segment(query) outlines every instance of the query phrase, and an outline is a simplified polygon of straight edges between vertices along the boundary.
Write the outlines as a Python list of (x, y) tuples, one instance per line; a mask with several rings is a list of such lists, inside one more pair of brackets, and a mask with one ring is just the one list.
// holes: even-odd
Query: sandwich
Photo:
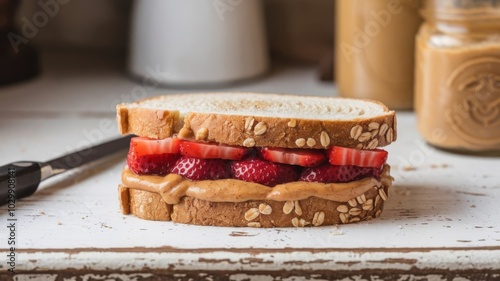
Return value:
[(396, 140), (396, 113), (377, 101), (340, 98), (256, 93), (207, 93), (168, 95), (155, 97), (135, 102), (117, 105), (117, 121), (120, 133), (137, 135), (132, 140), (118, 190), (121, 210), (124, 214), (132, 214), (142, 219), (168, 221), (186, 224), (241, 227), (298, 227), (342, 224), (369, 220), (380, 216), (392, 182), (389, 165), (386, 163), (388, 152), (380, 148)]

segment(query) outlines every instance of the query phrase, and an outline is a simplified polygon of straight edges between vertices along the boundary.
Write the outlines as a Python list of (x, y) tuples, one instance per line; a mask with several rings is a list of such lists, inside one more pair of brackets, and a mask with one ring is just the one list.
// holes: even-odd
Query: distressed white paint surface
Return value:
[(71, 262), (71, 267), (77, 270), (82, 270), (89, 266), (95, 270), (106, 270), (117, 266), (128, 271), (141, 271), (146, 264), (149, 269), (162, 269), (171, 264), (175, 270), (184, 271), (222, 271), (226, 270), (247, 272), (256, 271), (274, 271), (282, 269), (288, 266), (305, 271), (337, 270), (342, 271), (349, 271), (377, 269), (388, 270), (434, 269), (451, 270), (483, 270), (497, 268), (500, 261), (500, 250), (463, 250), (415, 252), (404, 253), (400, 252), (376, 252), (354, 253), (349, 251), (325, 252), (295, 251), (283, 252), (255, 253), (250, 256), (245, 252), (226, 251), (222, 249), (213, 251), (208, 254), (202, 254), (195, 252), (134, 252), (132, 258), (130, 252), (113, 252), (85, 251), (69, 254), (64, 252), (58, 253), (45, 253), (44, 251), (24, 253), (21, 261), (25, 270), (42, 270), (44, 265), (47, 269), (62, 270), (67, 268), (67, 264), (59, 262), (65, 259)]
[[(185, 269), (216, 266), (199, 260), (226, 259), (237, 263), (223, 262), (216, 265), (221, 268), (234, 268), (271, 267), (276, 269), (298, 267), (314, 270), (325, 267), (358, 269), (392, 267), (404, 269), (414, 266), (455, 269), (466, 268), (500, 269), (500, 158), (457, 155), (433, 149), (424, 143), (416, 130), (414, 114), (402, 111), (398, 116), (398, 141), (387, 148), (390, 153), (389, 162), (393, 167), (392, 173), (396, 180), (381, 218), (369, 222), (335, 227), (274, 229), (203, 227), (140, 220), (132, 216), (123, 216), (119, 211), (116, 186), (120, 181), (120, 171), (125, 159), (123, 154), (100, 166), (77, 170), (43, 183), (37, 193), (31, 197), (18, 202), (16, 213), (17, 223), (17, 243), (19, 267), (27, 269), (53, 269), (83, 266), (90, 263), (92, 268), (108, 267), (127, 269), (164, 266), (167, 262)], [(77, 61), (77, 65), (64, 71), (58, 70), (64, 63), (65, 57), (48, 56), (54, 61), (40, 78), (30, 82), (0, 89), (0, 164), (18, 160), (48, 160), (83, 145), (119, 136), (113, 127), (107, 130), (106, 122), (114, 122), (113, 101), (121, 99), (119, 95), (129, 95), (137, 85), (123, 77), (115, 68), (104, 67), (95, 73), (91, 66), (95, 59)], [(320, 94), (325, 95), (334, 88), (312, 82), (313, 74), (312, 70), (286, 69), (268, 79), (230, 89)], [(289, 253), (261, 253), (256, 256), (247, 251), (227, 252), (219, 249), (246, 249), (250, 248), (271, 249), (289, 248)], [(417, 260), (411, 265), (405, 262), (383, 263), (387, 259), (404, 259)], [(272, 263), (240, 263), (248, 258), (259, 258)], [(173, 249), (211, 249), (215, 250), (190, 253), (190, 250), (169, 253)], [(2, 235), (0, 255), (4, 256), (8, 240)], [(298, 249), (330, 249), (326, 252), (293, 251)], [(7, 225), (7, 213), (2, 211), (0, 221)], [(347, 267), (338, 261), (360, 261)], [(285, 262), (302, 260), (310, 263), (299, 265)], [(151, 95), (174, 90), (152, 90)], [(383, 250), (403, 247), (406, 252)], [(409, 171), (405, 168), (409, 163), (416, 169)], [(247, 236), (235, 236), (235, 232), (245, 232)], [(0, 270), (4, 270), (6, 265), (1, 262)], [(151, 248), (152, 254), (143, 248)], [(313, 262), (324, 259), (329, 262)], [(338, 252), (331, 249), (345, 249)]]

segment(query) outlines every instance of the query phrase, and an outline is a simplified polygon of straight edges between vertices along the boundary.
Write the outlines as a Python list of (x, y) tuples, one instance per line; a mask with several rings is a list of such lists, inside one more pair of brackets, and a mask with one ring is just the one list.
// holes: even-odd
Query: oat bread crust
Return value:
[[(172, 214), (172, 206), (164, 202), (158, 194), (136, 189), (130, 189), (120, 184), (118, 191), (120, 206), (120, 208), (123, 214), (133, 214), (138, 217), (143, 219), (150, 220), (169, 221)], [(155, 195), (158, 195), (158, 199)]]
[[(194, 139), (231, 145), (263, 147), (267, 146), (293, 148), (306, 148), (325, 149), (334, 145), (362, 149), (372, 149), (385, 146), (397, 139), (395, 111), (390, 111), (383, 105), (375, 101), (365, 101), (367, 108), (373, 107), (379, 109), (383, 114), (367, 118), (327, 119), (316, 119), (300, 118), (300, 112), (297, 113), (298, 118), (242, 114), (224, 114), (192, 111), (182, 112), (175, 110), (161, 109), (161, 100), (166, 98), (162, 96), (129, 104), (118, 104), (117, 109), (117, 120), (120, 132), (124, 134), (134, 134), (145, 137), (160, 139), (170, 137), (176, 134), (181, 138)], [(292, 96), (265, 94), (274, 99), (283, 99), (283, 106), (287, 106), (286, 99)], [(199, 98), (210, 99), (219, 99), (225, 95), (204, 94)], [(143, 106), (143, 102), (151, 102), (157, 99), (160, 106), (154, 107)], [(262, 103), (263, 94), (256, 94), (255, 104)], [(348, 100), (339, 98), (329, 98), (340, 104)], [(170, 99), (182, 99), (184, 95), (171, 95)], [(224, 107), (232, 107), (229, 101)], [(307, 97), (303, 97), (306, 102)], [(254, 93), (245, 93), (250, 95)]]
[(211, 202), (186, 196), (177, 204), (171, 205), (165, 203), (159, 194), (121, 186), (119, 188), (121, 211), (125, 214), (133, 214), (141, 219), (166, 221), (171, 220), (179, 223), (212, 226), (263, 227), (296, 227), (330, 225), (341, 224), (369, 220), (380, 216), (389, 192), (389, 186), (384, 185), (380, 188), (372, 188), (363, 194), (346, 202), (339, 202), (313, 197), (302, 200), (284, 202), (264, 200), (255, 200), (237, 203), (229, 202)]

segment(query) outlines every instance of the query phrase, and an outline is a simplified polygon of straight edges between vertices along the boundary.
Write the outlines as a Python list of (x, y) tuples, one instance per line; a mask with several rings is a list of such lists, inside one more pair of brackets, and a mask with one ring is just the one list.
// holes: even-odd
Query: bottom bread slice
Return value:
[(119, 196), (121, 209), (124, 214), (132, 214), (142, 219), (166, 221), (171, 220), (178, 223), (213, 226), (290, 227), (316, 226), (349, 223), (367, 220), (380, 216), (388, 193), (389, 186), (375, 187), (370, 189), (363, 194), (346, 202), (339, 202), (313, 197), (296, 201), (278, 201), (260, 200), (241, 202), (212, 202), (187, 196), (183, 197), (178, 204), (171, 205), (164, 202), (161, 196), (156, 193), (130, 188), (119, 185)]

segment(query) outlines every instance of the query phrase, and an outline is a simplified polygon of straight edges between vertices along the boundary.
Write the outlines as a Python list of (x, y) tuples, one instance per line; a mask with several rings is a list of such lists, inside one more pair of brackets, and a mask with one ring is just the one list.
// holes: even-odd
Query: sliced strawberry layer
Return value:
[(198, 142), (188, 141), (182, 141), (180, 145), (180, 153), (185, 156), (202, 158), (207, 159), (217, 159), (238, 160), (242, 159), (248, 152), (248, 148), (243, 147), (218, 144)]
[(296, 167), (289, 165), (275, 163), (258, 158), (252, 158), (245, 160), (232, 162), (230, 165), (233, 178), (249, 182), (253, 182), (265, 185), (271, 187), (280, 184), (295, 181), (297, 180), (299, 175), (298, 170)]
[(179, 159), (176, 163), (172, 170), (172, 173), (177, 174), (189, 179), (194, 180), (208, 180), (225, 179), (230, 178), (230, 174), (227, 161), (219, 159), (204, 159), (184, 156)]
[(263, 158), (273, 162), (286, 164), (293, 165), (297, 165), (305, 167), (312, 167), (317, 166), (323, 163), (326, 158), (323, 150), (303, 149), (295, 149), (273, 148), (266, 148), (261, 148), (260, 152)]
[(380, 167), (386, 162), (388, 154), (387, 151), (379, 149), (369, 150), (359, 150), (357, 149), (333, 146), (327, 152), (330, 164), (335, 165), (349, 166), (368, 167)]
[[(256, 150), (243, 147), (223, 145), (170, 138), (157, 140), (140, 137), (136, 137), (131, 140), (130, 148), (127, 158), (127, 164), (134, 173), (141, 175), (166, 175), (170, 173), (178, 174), (192, 180), (211, 180), (232, 178), (261, 184), (272, 187), (278, 184), (296, 181), (331, 183), (343, 183), (358, 180), (365, 177), (372, 177), (379, 178), (381, 169), (387, 158), (387, 152), (379, 149), (371, 150), (362, 150), (340, 147), (333, 147), (327, 150), (268, 148), (259, 148), (259, 154), (262, 158), (255, 156), (242, 160), (246, 155), (254, 154)], [(325, 163), (327, 157), (329, 164)]]
[(332, 183), (343, 183), (357, 180), (361, 179), (365, 177), (374, 177), (379, 178), (380, 176), (381, 168), (366, 167), (348, 166), (341, 166), (325, 164), (319, 167), (311, 168), (304, 169), (300, 177), (301, 181), (309, 182)]

